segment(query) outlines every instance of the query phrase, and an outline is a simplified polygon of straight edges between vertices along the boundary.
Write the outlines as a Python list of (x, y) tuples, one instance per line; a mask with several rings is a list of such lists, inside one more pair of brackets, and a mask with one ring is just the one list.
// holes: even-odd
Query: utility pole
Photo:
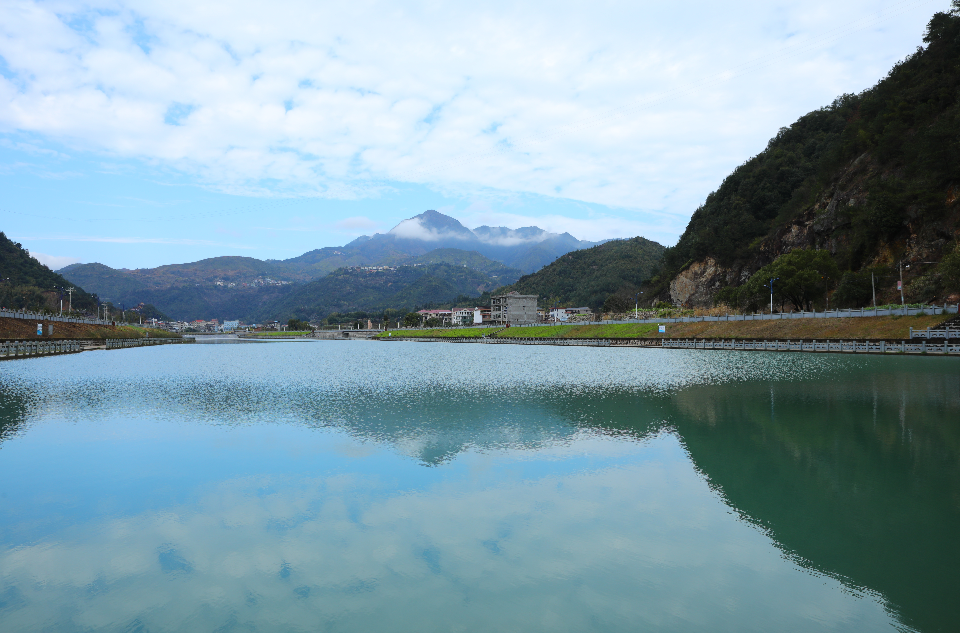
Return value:
[(769, 282), (770, 292), (770, 313), (772, 317), (773, 309), (773, 283), (774, 281), (780, 279), (778, 278), (771, 278)]
[(872, 288), (873, 302), (873, 306), (876, 310), (876, 300), (875, 285), (874, 274), (875, 273), (871, 272), (871, 282)]
[(69, 294), (69, 308), (68, 312), (72, 313), (72, 292), (75, 290), (72, 287), (67, 289), (67, 291)]
[(899, 263), (899, 275), (900, 279), (898, 283), (898, 287), (900, 291), (901, 297), (901, 301), (902, 309), (905, 308), (905, 305), (903, 289), (903, 279), (902, 275), (903, 269), (903, 260), (901, 259)]
[(644, 293), (641, 291), (637, 293), (635, 295), (635, 319), (639, 319), (638, 312), (638, 297)]

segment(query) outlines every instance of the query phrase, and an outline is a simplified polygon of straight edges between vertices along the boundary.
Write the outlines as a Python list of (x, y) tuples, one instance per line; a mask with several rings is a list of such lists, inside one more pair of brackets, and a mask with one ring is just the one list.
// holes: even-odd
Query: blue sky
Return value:
[(761, 150), (779, 128), (840, 95), (868, 88), (920, 44), (925, 24), (935, 11), (948, 9), (948, 0), (652, 3), (492, 2), (476, 6), (428, 3), (204, 2), (36, 2), (10, 0), (0, 7), (0, 229), (54, 267), (79, 260), (131, 268), (192, 261), (220, 254), (283, 259), (389, 228), (430, 207), (454, 216), (467, 225), (537, 226), (591, 240), (639, 235), (672, 245), (696, 208), (733, 168)]

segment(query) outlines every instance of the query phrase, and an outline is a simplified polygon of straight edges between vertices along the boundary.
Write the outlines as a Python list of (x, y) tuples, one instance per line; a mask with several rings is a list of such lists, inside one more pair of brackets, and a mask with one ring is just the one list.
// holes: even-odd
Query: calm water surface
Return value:
[(955, 359), (693, 351), (357, 342), (173, 346), (0, 362), (0, 631), (20, 631), (836, 631), (955, 631), (960, 619), (960, 363)]

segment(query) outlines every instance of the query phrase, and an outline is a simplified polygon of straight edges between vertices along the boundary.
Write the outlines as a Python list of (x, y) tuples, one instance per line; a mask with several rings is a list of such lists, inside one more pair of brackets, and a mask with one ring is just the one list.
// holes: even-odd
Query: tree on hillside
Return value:
[(871, 283), (870, 271), (865, 270), (857, 272), (848, 271), (843, 274), (833, 298), (834, 307), (847, 307), (862, 308), (872, 301), (873, 287)]
[(603, 312), (608, 313), (625, 313), (632, 307), (626, 298), (620, 295), (613, 294), (609, 296), (603, 304)]
[(960, 292), (960, 243), (958, 243), (951, 252), (944, 257), (941, 262), (939, 268), (945, 290), (949, 292)]
[(312, 331), (312, 328), (309, 322), (294, 318), (289, 319), (287, 324), (290, 331)]
[(813, 302), (824, 298), (827, 286), (839, 277), (839, 270), (830, 253), (824, 250), (794, 250), (779, 257), (772, 263), (758, 270), (741, 289), (741, 302), (756, 306), (764, 304), (763, 298), (770, 295), (769, 283), (773, 278), (773, 294), (775, 302), (789, 301), (798, 310), (811, 310)]

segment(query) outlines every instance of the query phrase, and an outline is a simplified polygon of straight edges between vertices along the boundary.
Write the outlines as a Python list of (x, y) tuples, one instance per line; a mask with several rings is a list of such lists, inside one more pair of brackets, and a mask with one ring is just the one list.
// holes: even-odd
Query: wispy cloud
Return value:
[(253, 250), (257, 247), (241, 244), (224, 243), (214, 241), (185, 238), (139, 237), (89, 236), (68, 235), (35, 235), (31, 236), (17, 236), (13, 238), (18, 240), (43, 241), (93, 242), (116, 244), (151, 244), (193, 246), (214, 246), (228, 248)]
[(337, 229), (348, 232), (363, 231), (374, 231), (380, 227), (379, 223), (365, 216), (356, 216), (337, 221), (334, 225)]
[(74, 263), (79, 263), (81, 260), (75, 257), (50, 255), (36, 251), (30, 251), (31, 256), (38, 261), (53, 270), (58, 270), (63, 267)]
[[(213, 189), (248, 196), (306, 196), (347, 199), (377, 197), (388, 183), (402, 181), (442, 188), (468, 187), (581, 200), (634, 211), (660, 208), (685, 219), (731, 169), (762, 148), (779, 127), (845, 93), (866, 89), (919, 43), (927, 18), (948, 1), (851, 0), (841, 3), (824, 0), (680, 4), (614, 3), (597, 7), (580, 3), (448, 5), (288, 2), (282, 12), (255, 1), (134, 3), (104, 1), (50, 4), (27, 1), (0, 5), (0, 53), (7, 70), (0, 78), (0, 127), (116, 158), (130, 158), (188, 175)], [(674, 220), (670, 226), (675, 235), (685, 222)], [(38, 144), (21, 150), (46, 153)]]

